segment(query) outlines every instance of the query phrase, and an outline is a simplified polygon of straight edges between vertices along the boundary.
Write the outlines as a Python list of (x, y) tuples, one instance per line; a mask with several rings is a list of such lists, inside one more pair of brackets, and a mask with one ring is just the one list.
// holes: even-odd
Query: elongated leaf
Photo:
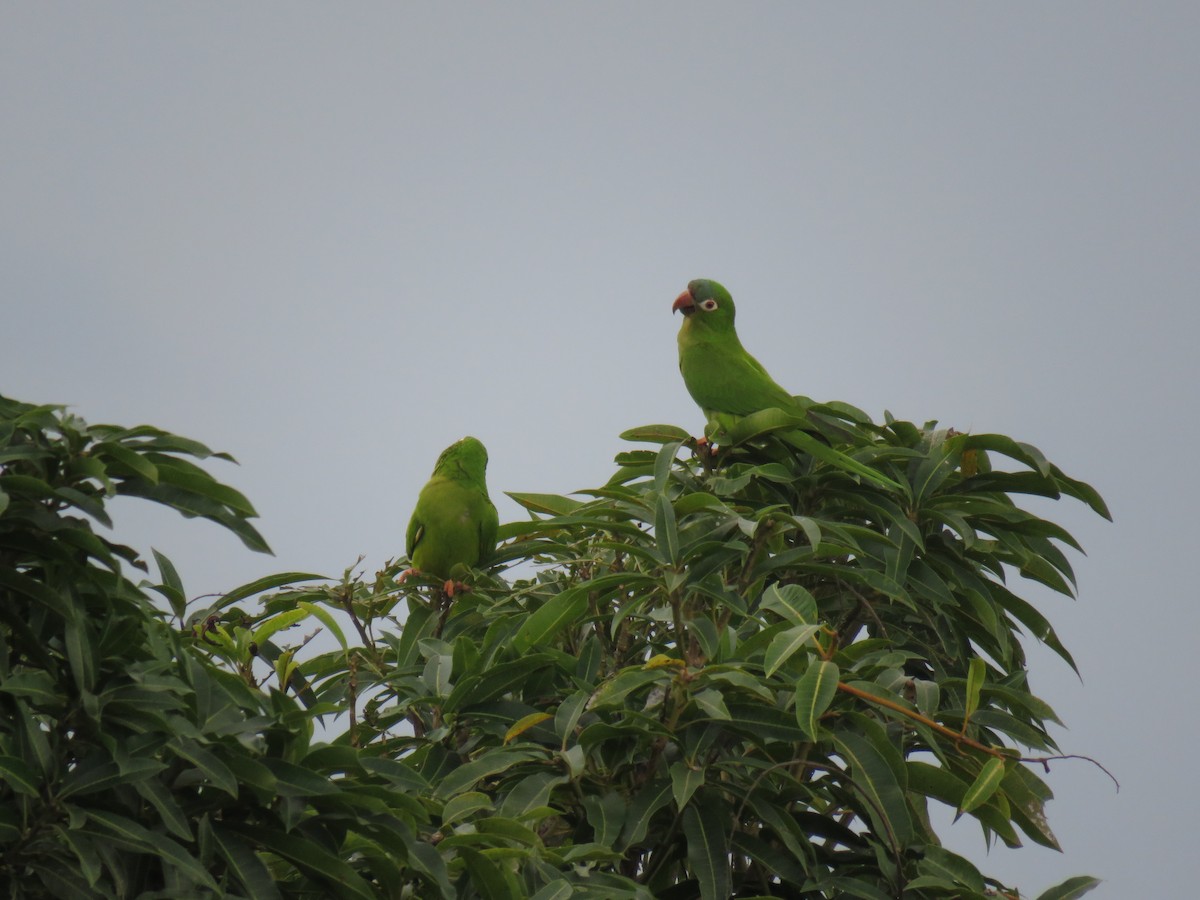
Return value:
[(912, 825), (902, 785), (897, 781), (893, 767), (873, 744), (860, 734), (848, 731), (839, 731), (834, 734), (834, 741), (839, 753), (849, 765), (854, 788), (865, 797), (864, 811), (873, 823), (878, 833), (892, 843), (900, 847), (906, 846), (912, 839)]
[(348, 648), (348, 643), (341, 627), (329, 611), (323, 607), (300, 599), (296, 605), (321, 621), (338, 642), (344, 652)]
[(968, 860), (941, 847), (935, 846), (926, 846), (919, 868), (922, 872), (940, 877), (954, 886), (962, 885), (982, 895), (986, 889), (983, 877), (977, 868)]
[(700, 802), (688, 805), (683, 811), (683, 830), (687, 843), (687, 854), (688, 866), (699, 883), (702, 900), (727, 900), (732, 894), (731, 871), (729, 861), (729, 837), (725, 830), (726, 817), (723, 803), (713, 798), (714, 802)]
[(980, 696), (986, 673), (986, 663), (981, 657), (973, 657), (969, 664), (965, 702), (964, 724), (968, 721), (978, 707)]
[(977, 808), (990, 799), (1000, 785), (1005, 775), (1005, 765), (1003, 760), (998, 758), (991, 758), (984, 765), (980, 773), (972, 784), (968, 788), (959, 806), (960, 813), (969, 812)]
[(233, 589), (223, 595), (215, 608), (220, 609), (230, 606), (239, 601), (268, 590), (303, 581), (323, 581), (328, 579), (324, 576), (309, 573), (295, 572), (286, 572), (266, 576)]
[(679, 537), (675, 515), (670, 499), (664, 494), (659, 494), (656, 504), (655, 513), (655, 535), (660, 555), (663, 561), (671, 565), (677, 565), (679, 558)]
[(485, 900), (508, 900), (520, 896), (521, 890), (515, 878), (507, 868), (502, 868), (482, 853), (465, 847), (461, 847), (457, 850), (465, 862), (472, 888)]
[(776, 612), (798, 625), (814, 624), (818, 622), (817, 603), (812, 594), (805, 588), (797, 584), (778, 585), (773, 583), (764, 593), (761, 603), (762, 608)]
[(213, 833), (218, 851), (228, 867), (229, 873), (243, 889), (251, 900), (275, 900), (282, 896), (267, 867), (241, 836), (218, 826), (214, 826)]
[(798, 625), (778, 635), (773, 639), (766, 652), (764, 660), (764, 673), (768, 678), (772, 675), (796, 653), (808, 648), (816, 649), (812, 641), (813, 635), (820, 631), (820, 625)]
[(31, 796), (39, 796), (39, 785), (41, 780), (27, 764), (19, 758), (5, 755), (0, 757), (0, 780), (7, 784), (14, 791)]
[(525, 751), (513, 750), (500, 751), (494, 750), (478, 758), (463, 764), (446, 775), (436, 787), (435, 794), (440, 797), (451, 797), (474, 786), (480, 780), (506, 771), (515, 765), (530, 759), (537, 758), (537, 754)]
[(165, 857), (171, 864), (197, 883), (217, 892), (218, 886), (212, 877), (199, 861), (178, 844), (161, 834), (150, 830), (128, 818), (105, 810), (91, 809), (87, 813), (88, 820), (100, 828), (97, 833), (106, 836), (110, 840), (144, 853)]
[(308, 609), (301, 607), (272, 615), (256, 628), (253, 634), (253, 640), (262, 645), (274, 634), (308, 618), (310, 613)]
[(176, 740), (168, 743), (167, 747), (179, 757), (191, 763), (205, 775), (214, 786), (224, 791), (234, 798), (238, 797), (238, 783), (230, 769), (210, 751), (193, 741), (183, 740)]
[(270, 828), (252, 827), (238, 823), (226, 823), (224, 827), (252, 845), (258, 846), (285, 859), (301, 871), (320, 880), (332, 896), (362, 900), (375, 900), (376, 894), (351, 866), (296, 831), (287, 833)]
[(515, 723), (506, 731), (503, 742), (507, 744), (521, 735), (530, 728), (554, 718), (550, 713), (534, 712), (523, 717)]
[(490, 810), (494, 807), (491, 798), (480, 792), (466, 792), (447, 801), (442, 811), (442, 823), (444, 827), (469, 817), (472, 813), (482, 810)]
[(838, 666), (829, 660), (813, 660), (796, 684), (796, 719), (799, 726), (811, 740), (817, 740), (820, 732), (820, 718), (828, 708), (836, 692), (840, 675)]
[(1040, 894), (1037, 900), (1076, 900), (1089, 892), (1100, 884), (1102, 880), (1089, 876), (1074, 876)]
[(107, 457), (117, 464), (117, 471), (111, 473), (117, 475), (123, 474), (119, 471), (122, 466), (129, 472), (145, 479), (152, 484), (157, 484), (159, 480), (158, 470), (156, 466), (141, 453), (135, 451), (119, 443), (110, 441), (102, 441), (94, 445), (92, 452), (98, 457)]
[(618, 838), (625, 823), (626, 803), (621, 794), (613, 790), (600, 797), (593, 795), (584, 799), (584, 806), (588, 821), (593, 830), (593, 842), (611, 848)]
[(683, 443), (690, 439), (689, 433), (680, 427), (671, 425), (648, 425), (626, 430), (619, 435), (620, 439), (625, 441), (663, 444), (673, 442)]
[(533, 512), (554, 515), (567, 515), (582, 506), (583, 502), (562, 495), (535, 493), (505, 492), (514, 501)]
[(515, 647), (522, 652), (534, 646), (546, 643), (561, 630), (582, 617), (588, 605), (588, 595), (592, 593), (602, 593), (623, 585), (630, 586), (648, 581), (647, 576), (631, 572), (604, 575), (570, 588), (548, 601), (525, 620), (512, 639)]
[(705, 771), (701, 768), (694, 768), (681, 761), (677, 761), (670, 766), (670, 772), (673, 795), (678, 809), (683, 809), (688, 803), (695, 791), (705, 783)]

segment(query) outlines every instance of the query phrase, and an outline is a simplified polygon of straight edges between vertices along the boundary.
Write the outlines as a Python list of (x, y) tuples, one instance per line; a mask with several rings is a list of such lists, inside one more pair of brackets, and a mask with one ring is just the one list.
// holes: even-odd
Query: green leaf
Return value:
[(465, 864), (470, 877), (470, 884), (483, 900), (509, 900), (521, 896), (522, 892), (512, 873), (506, 868), (502, 868), (482, 853), (465, 847), (459, 847), (458, 851)]
[(687, 846), (688, 867), (698, 880), (702, 900), (726, 900), (732, 895), (731, 869), (728, 861), (729, 849), (729, 837), (724, 829), (728, 813), (723, 803), (715, 795), (706, 802), (690, 803), (683, 811), (682, 824)]
[(655, 535), (660, 555), (664, 562), (671, 565), (676, 565), (679, 560), (679, 539), (675, 515), (670, 499), (664, 493), (658, 495), (655, 510)]
[(271, 589), (303, 581), (325, 581), (330, 580), (323, 576), (309, 573), (295, 572), (286, 572), (266, 576), (233, 589), (225, 593), (214, 608), (221, 609), (228, 607), (239, 601)]
[(140, 476), (152, 484), (156, 484), (160, 481), (157, 467), (142, 454), (131, 449), (119, 443), (108, 441), (102, 441), (93, 446), (92, 451), (93, 455), (102, 458), (106, 457), (118, 464), (117, 471), (111, 473), (118, 476), (125, 474), (119, 470), (123, 467), (130, 474)]
[(960, 813), (970, 812), (989, 800), (999, 787), (1005, 775), (1005, 767), (1004, 760), (994, 757), (988, 760), (975, 780), (968, 788), (959, 806)]
[(674, 793), (674, 781), (660, 778), (648, 784), (632, 797), (625, 818), (625, 823), (617, 849), (624, 852), (631, 846), (638, 844), (644, 840), (656, 813), (670, 803)]
[(310, 614), (309, 610), (302, 607), (298, 607), (287, 611), (277, 613), (264, 620), (253, 632), (253, 640), (259, 644), (264, 644), (273, 634), (290, 627), (308, 618)]
[(238, 795), (238, 783), (230, 769), (210, 751), (193, 741), (177, 739), (167, 743), (167, 748), (179, 757), (193, 764), (213, 785), (236, 799)]
[(986, 674), (986, 662), (980, 657), (976, 656), (971, 659), (969, 665), (966, 689), (964, 723), (968, 722), (978, 707), (981, 692)]
[(227, 866), (229, 874), (244, 890), (249, 900), (275, 900), (282, 896), (267, 867), (250, 846), (242, 837), (220, 826), (214, 826), (212, 830), (216, 846)]
[(338, 788), (330, 779), (319, 773), (305, 767), (272, 757), (263, 757), (261, 761), (276, 779), (276, 791), (282, 796), (312, 797), (338, 794)]
[(690, 434), (684, 429), (671, 425), (648, 425), (626, 430), (619, 435), (620, 439), (626, 441), (664, 444), (674, 442), (684, 443), (690, 440)]
[(53, 678), (45, 670), (28, 670), (12, 674), (0, 681), (0, 692), (29, 699), (36, 707), (58, 707), (63, 705), (66, 698), (59, 694)]
[(554, 515), (568, 515), (584, 504), (580, 501), (561, 495), (537, 493), (504, 492), (508, 496), (520, 505), (533, 512)]
[(581, 618), (587, 608), (590, 594), (601, 595), (606, 592), (624, 586), (628, 587), (651, 580), (646, 576), (631, 572), (603, 575), (568, 589), (552, 598), (526, 618), (512, 639), (513, 644), (520, 653), (534, 646), (545, 644), (561, 630)]
[(816, 649), (812, 638), (820, 629), (820, 625), (798, 625), (777, 635), (768, 647), (764, 660), (764, 673), (767, 677), (771, 676), (796, 653), (802, 651), (806, 648)]
[(702, 768), (696, 769), (682, 761), (677, 761), (671, 764), (669, 771), (671, 779), (672, 791), (677, 808), (681, 810), (685, 808), (695, 791), (705, 783), (705, 772)]
[(485, 794), (479, 792), (469, 791), (452, 798), (444, 806), (442, 812), (442, 822), (443, 828), (460, 820), (464, 820), (480, 810), (490, 810), (494, 807), (491, 798)]
[(797, 683), (795, 698), (797, 723), (810, 740), (817, 741), (820, 731), (820, 718), (828, 708), (836, 692), (840, 674), (838, 666), (831, 661), (813, 659)]
[(252, 845), (256, 845), (285, 859), (301, 871), (319, 880), (332, 895), (341, 898), (356, 898), (360, 900), (376, 900), (376, 894), (352, 867), (297, 831), (285, 833), (270, 827), (255, 827), (238, 823), (225, 823), (225, 829), (239, 836)]
[(1102, 880), (1089, 876), (1074, 876), (1040, 894), (1037, 900), (1076, 900), (1092, 890), (1100, 884)]
[(212, 877), (198, 860), (177, 843), (163, 835), (153, 831), (126, 817), (100, 809), (88, 809), (87, 820), (99, 827), (99, 834), (125, 847), (152, 855), (164, 857), (176, 868), (187, 875), (195, 882), (217, 892), (218, 886)]
[(778, 585), (773, 583), (763, 594), (761, 605), (763, 609), (778, 613), (798, 625), (816, 624), (819, 620), (816, 600), (807, 589), (797, 584)]
[(328, 610), (316, 604), (303, 600), (299, 600), (296, 605), (321, 621), (338, 642), (342, 650), (346, 651), (349, 646), (343, 630)]
[(144, 778), (136, 781), (133, 786), (141, 796), (151, 804), (159, 814), (163, 823), (170, 832), (185, 841), (190, 843), (195, 837), (189, 820), (176, 800), (172, 792), (158, 778)]
[(707, 717), (715, 720), (724, 721), (731, 719), (731, 715), (725, 704), (721, 691), (714, 689), (707, 689), (692, 695), (692, 701)]
[(473, 787), (482, 779), (499, 774), (522, 762), (532, 759), (538, 758), (538, 754), (527, 751), (516, 751), (493, 750), (458, 767), (445, 776), (437, 786), (434, 793), (439, 797), (452, 797)]
[(955, 886), (963, 886), (980, 894), (984, 894), (985, 886), (983, 876), (973, 864), (964, 858), (936, 845), (926, 846), (918, 868), (923, 873), (936, 876)]
[(874, 825), (876, 832), (894, 846), (902, 848), (912, 840), (913, 831), (903, 787), (897, 779), (892, 765), (874, 744), (860, 734), (840, 729), (833, 737), (838, 753), (848, 763), (853, 781), (852, 787), (866, 799), (862, 809)]
[(0, 779), (16, 792), (30, 796), (38, 796), (41, 780), (31, 768), (23, 761), (16, 757), (4, 755), (0, 757)]
[(75, 682), (81, 692), (90, 692), (96, 683), (97, 673), (97, 666), (93, 648), (96, 641), (88, 621), (76, 619), (73, 615), (65, 624), (64, 636), (68, 659)]
[(588, 822), (593, 827), (593, 842), (605, 847), (612, 847), (618, 838), (625, 823), (626, 803), (621, 794), (615, 791), (610, 791), (601, 796), (591, 795), (585, 798), (583, 803)]

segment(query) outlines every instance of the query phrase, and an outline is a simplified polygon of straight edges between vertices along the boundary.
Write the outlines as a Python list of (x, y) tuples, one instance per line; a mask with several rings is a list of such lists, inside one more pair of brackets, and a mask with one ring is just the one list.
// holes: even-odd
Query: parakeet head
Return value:
[(720, 283), (706, 279), (697, 279), (690, 282), (687, 289), (674, 302), (672, 310), (681, 312), (686, 319), (685, 326), (732, 330), (735, 316), (735, 306), (730, 294)]
[(488, 460), (487, 452), (483, 444), (476, 438), (468, 436), (447, 447), (440, 455), (434, 469), (434, 475), (460, 480), (483, 481)]

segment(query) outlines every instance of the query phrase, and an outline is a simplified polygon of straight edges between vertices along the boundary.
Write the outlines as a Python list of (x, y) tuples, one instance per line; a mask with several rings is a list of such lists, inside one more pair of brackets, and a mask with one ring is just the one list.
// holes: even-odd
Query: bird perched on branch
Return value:
[(848, 472), (890, 487), (898, 487), (894, 481), (851, 457), (829, 446), (829, 442), (811, 427), (807, 410), (814, 404), (807, 398), (793, 395), (773, 380), (762, 365), (742, 345), (735, 328), (735, 304), (729, 291), (719, 283), (706, 279), (695, 279), (675, 301), (671, 309), (684, 315), (678, 335), (679, 365), (687, 390), (707, 418), (704, 440), (719, 444), (729, 438), (745, 418), (767, 410), (779, 410), (769, 422), (764, 420), (756, 434), (773, 433), (792, 446)]
[(412, 567), (402, 575), (401, 579), (415, 572), (432, 575), (445, 580), (444, 589), (448, 597), (466, 586), (461, 583), (469, 568), (486, 566), (494, 554), (498, 527), (498, 513), (488, 495), (485, 476), (488, 459), (485, 447), (478, 439), (468, 436), (445, 449), (439, 457), (430, 480), (421, 491), (407, 530), (406, 548)]

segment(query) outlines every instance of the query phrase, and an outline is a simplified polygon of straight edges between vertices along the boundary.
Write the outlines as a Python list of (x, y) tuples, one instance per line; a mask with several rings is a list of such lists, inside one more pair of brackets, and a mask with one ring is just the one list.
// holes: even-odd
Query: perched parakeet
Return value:
[(463, 578), (468, 568), (487, 565), (494, 553), (498, 526), (498, 514), (487, 493), (485, 476), (488, 457), (484, 445), (474, 437), (466, 437), (444, 450), (440, 455), (431, 478), (421, 491), (407, 530), (406, 547), (413, 571), (430, 574), (446, 580), (445, 591), (452, 596), (455, 591), (455, 580)]
[(798, 409), (798, 401), (770, 377), (763, 366), (745, 350), (734, 327), (735, 305), (729, 292), (717, 282), (705, 279), (690, 281), (687, 289), (676, 300), (672, 308), (685, 316), (678, 335), (679, 363), (687, 390), (708, 419), (707, 437), (714, 438), (730, 429), (742, 417), (767, 408)]
[[(794, 396), (772, 379), (765, 369), (742, 345), (735, 330), (735, 305), (729, 292), (719, 282), (696, 278), (674, 302), (672, 310), (681, 312), (685, 318), (678, 333), (679, 363), (687, 390), (706, 416), (705, 438), (718, 443), (744, 417), (765, 409), (778, 409), (804, 417), (812, 402), (808, 398)], [(828, 446), (828, 442), (802, 427), (779, 433), (781, 438), (799, 449), (852, 473), (890, 487), (898, 487), (895, 482), (852, 458)]]

